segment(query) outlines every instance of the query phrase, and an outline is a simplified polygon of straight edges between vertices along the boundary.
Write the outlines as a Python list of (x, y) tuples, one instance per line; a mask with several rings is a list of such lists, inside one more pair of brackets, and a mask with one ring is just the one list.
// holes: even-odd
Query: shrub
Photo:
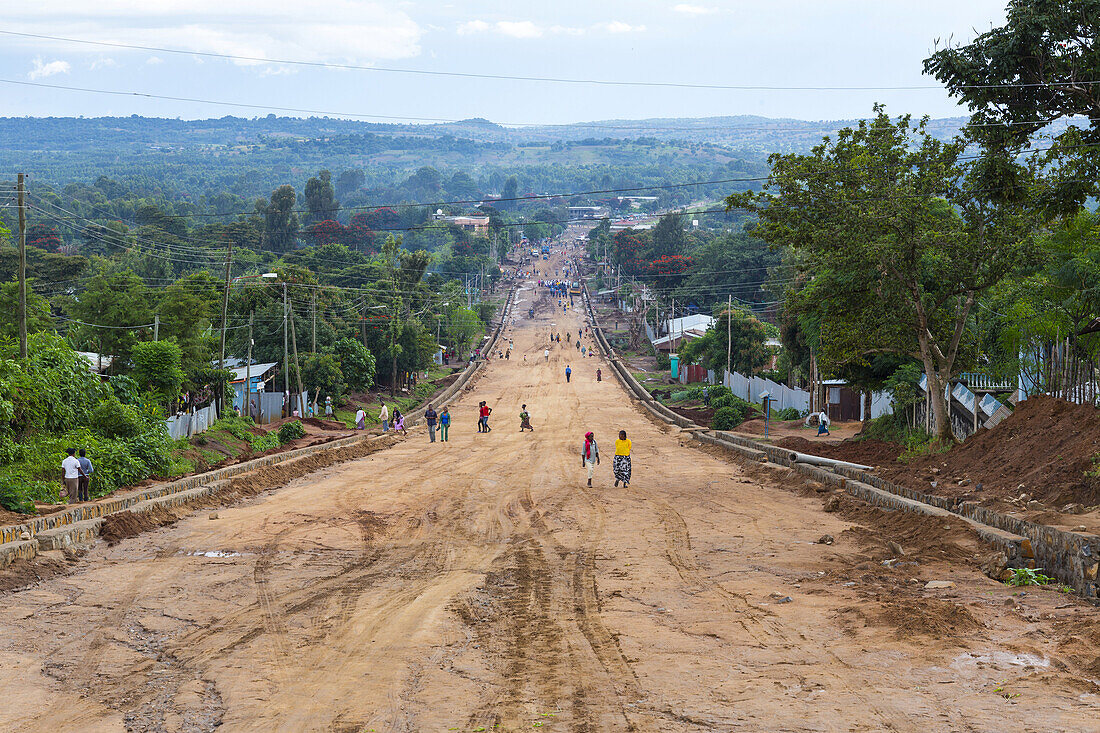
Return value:
[(656, 362), (658, 370), (665, 370), (669, 369), (671, 365), (669, 356), (663, 352), (658, 351), (656, 354)]
[(3, 477), (0, 481), (0, 506), (10, 511), (26, 514), (36, 514), (36, 508), (34, 504), (26, 495), (18, 484), (9, 477)]
[(92, 411), (91, 420), (91, 427), (97, 434), (107, 438), (131, 438), (140, 434), (144, 428), (141, 416), (137, 408), (132, 405), (123, 404), (116, 396), (103, 401)]
[(732, 392), (728, 387), (721, 385), (716, 386), (712, 386), (708, 388), (708, 394), (709, 394), (713, 404), (713, 399), (726, 395), (733, 396)]
[(300, 421), (294, 421), (283, 424), (278, 431), (278, 438), (280, 443), (287, 443), (293, 440), (301, 438), (305, 436), (305, 429)]
[(781, 410), (775, 411), (774, 414), (775, 419), (785, 421), (799, 420), (802, 416), (802, 413), (796, 408), (790, 407)]
[(728, 406), (717, 409), (712, 419), (711, 427), (716, 430), (730, 430), (739, 425), (743, 420), (744, 415), (738, 411), (735, 407)]
[(716, 410), (724, 408), (733, 407), (735, 404), (735, 398), (727, 393), (711, 399), (709, 406)]

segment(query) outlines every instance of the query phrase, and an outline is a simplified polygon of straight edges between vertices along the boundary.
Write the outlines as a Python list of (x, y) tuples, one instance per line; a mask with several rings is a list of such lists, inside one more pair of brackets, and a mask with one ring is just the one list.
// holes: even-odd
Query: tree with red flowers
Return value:
[(327, 244), (344, 244), (347, 239), (347, 230), (339, 222), (332, 220), (324, 220), (307, 227), (305, 234), (305, 239), (310, 243), (316, 246), (321, 246)]
[(376, 242), (376, 233), (369, 223), (370, 219), (368, 214), (361, 213), (354, 216), (346, 230), (348, 246), (358, 251), (366, 253), (376, 253), (378, 249)]
[(51, 252), (57, 252), (62, 244), (61, 238), (55, 226), (40, 223), (31, 226), (27, 229), (26, 240), (28, 245)]
[(691, 270), (693, 266), (692, 257), (685, 255), (665, 255), (651, 262), (649, 268), (651, 274), (662, 278), (662, 286), (674, 287), (679, 286), (685, 277)]

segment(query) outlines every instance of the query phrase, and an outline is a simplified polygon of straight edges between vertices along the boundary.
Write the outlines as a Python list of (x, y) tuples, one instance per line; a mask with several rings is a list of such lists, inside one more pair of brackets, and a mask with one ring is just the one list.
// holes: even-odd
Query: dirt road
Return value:
[[(97, 545), (67, 574), (0, 598), (0, 729), (38, 731), (373, 731), (784, 731), (1097, 730), (1100, 653), (1093, 609), (1055, 591), (1033, 590), (1023, 597), (979, 574), (972, 557), (983, 549), (959, 526), (933, 526), (846, 503), (840, 513), (824, 513), (820, 494), (784, 474), (767, 470), (751, 476), (722, 456), (681, 445), (681, 435), (642, 416), (608, 374), (597, 384), (598, 358), (581, 359), (572, 346), (555, 347), (548, 362), (542, 359), (550, 331), (576, 330), (580, 318), (540, 299), (535, 320), (525, 317), (536, 291), (520, 291), (512, 359), (494, 361), (452, 412), (451, 442), (430, 444), (423, 427), (389, 450), (318, 472), (210, 518), (206, 511), (114, 546)], [(634, 479), (629, 489), (612, 487), (613, 437), (620, 427), (634, 440)], [(594, 430), (604, 455), (594, 488), (586, 489), (579, 454), (584, 431)], [(477, 401), (493, 406), (492, 433), (475, 432)], [(907, 546), (902, 563), (883, 567), (890, 538)], [(518, 433), (520, 403), (530, 409), (535, 433)], [(923, 590), (931, 579), (953, 580), (953, 590)], [(824, 533), (836, 544), (814, 544)]]

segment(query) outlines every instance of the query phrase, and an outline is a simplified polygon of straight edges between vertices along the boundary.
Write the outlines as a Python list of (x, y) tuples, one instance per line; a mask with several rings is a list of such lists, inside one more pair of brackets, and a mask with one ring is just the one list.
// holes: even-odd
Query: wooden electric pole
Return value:
[(250, 315), (248, 331), (248, 340), (246, 362), (245, 389), (244, 400), (242, 404), (244, 417), (252, 417), (250, 394), (251, 366), (251, 358), (253, 342), (253, 328), (254, 310)]
[(296, 400), (299, 404), (300, 416), (304, 416), (304, 403), (300, 400), (302, 399), (303, 389), (295, 334), (292, 304), (289, 309), (290, 313), (290, 324), (291, 340), (293, 352), (297, 386), (298, 390)]
[(24, 173), (19, 173), (17, 177), (18, 203), (19, 249), (19, 285), (18, 312), (20, 343), (20, 358), (25, 360), (28, 354), (27, 337), (26, 271), (26, 226)]
[(232, 240), (228, 240), (228, 245), (225, 268), (225, 279), (222, 314), (221, 329), (220, 347), (219, 370), (225, 370), (225, 355), (226, 333), (228, 305), (230, 286), (231, 263), (232, 251)]

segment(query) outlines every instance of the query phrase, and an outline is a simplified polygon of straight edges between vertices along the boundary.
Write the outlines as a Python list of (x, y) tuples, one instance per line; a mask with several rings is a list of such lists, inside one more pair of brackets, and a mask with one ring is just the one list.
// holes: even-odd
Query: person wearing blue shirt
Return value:
[(567, 365), (565, 372), (567, 383), (570, 381), (571, 373), (572, 372), (571, 367)]
[(451, 417), (447, 408), (448, 407), (443, 407), (439, 415), (440, 435), (441, 442), (448, 442), (448, 434), (451, 421)]

